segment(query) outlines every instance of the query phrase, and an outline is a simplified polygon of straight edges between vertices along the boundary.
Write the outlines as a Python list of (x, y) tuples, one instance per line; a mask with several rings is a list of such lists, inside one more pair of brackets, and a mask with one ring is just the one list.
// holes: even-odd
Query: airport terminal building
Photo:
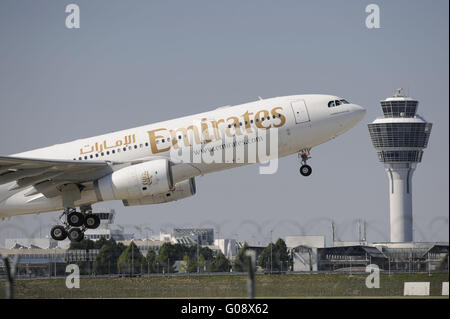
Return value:
[(293, 262), (293, 271), (310, 272), (314, 271), (335, 272), (365, 271), (366, 266), (370, 264), (376, 264), (382, 271), (389, 272), (419, 272), (438, 271), (441, 264), (448, 255), (449, 246), (448, 242), (444, 242), (428, 243), (424, 242), (416, 243), (376, 243), (370, 244), (366, 242), (356, 243), (336, 243), (332, 246), (328, 247), (324, 246), (324, 236), (291, 236), (286, 238), (286, 242)]

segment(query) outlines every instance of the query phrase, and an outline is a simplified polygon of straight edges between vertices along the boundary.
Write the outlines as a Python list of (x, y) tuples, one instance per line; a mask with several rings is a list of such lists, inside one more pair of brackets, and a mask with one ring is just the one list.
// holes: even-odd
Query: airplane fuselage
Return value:
[[(140, 163), (161, 158), (170, 159), (174, 151), (190, 149), (198, 149), (218, 146), (227, 147), (221, 142), (225, 138), (233, 139), (245, 138), (250, 141), (255, 138), (256, 131), (277, 130), (278, 138), (277, 157), (282, 157), (296, 153), (303, 149), (309, 149), (332, 139), (348, 130), (361, 120), (365, 112), (363, 108), (332, 95), (294, 95), (260, 100), (235, 106), (226, 106), (211, 111), (134, 128), (83, 139), (12, 155), (11, 156), (23, 158), (80, 161), (104, 161), (112, 163), (108, 168), (90, 173), (86, 173), (86, 181), (97, 180), (110, 173), (135, 163)], [(0, 217), (8, 217), (14, 215), (56, 211), (64, 208), (61, 196), (44, 196), (40, 193), (30, 196), (30, 187), (11, 189), (12, 182), (0, 185)], [(202, 175), (251, 163), (233, 156), (232, 161), (208, 163), (201, 161), (186, 163), (172, 166), (173, 181), (176, 183)], [(94, 186), (87, 182), (81, 193), (81, 198), (75, 202), (76, 206), (90, 205), (102, 200)], [(330, 106), (330, 101), (344, 101), (339, 104)], [(236, 146), (230, 143), (231, 149)]]

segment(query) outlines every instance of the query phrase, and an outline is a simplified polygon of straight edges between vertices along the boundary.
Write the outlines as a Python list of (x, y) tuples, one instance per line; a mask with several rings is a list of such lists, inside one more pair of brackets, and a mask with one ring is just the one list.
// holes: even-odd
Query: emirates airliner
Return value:
[[(165, 203), (192, 196), (196, 193), (195, 178), (209, 173), (264, 161), (258, 156), (251, 156), (250, 149), (267, 149), (278, 158), (298, 153), (301, 160), (300, 175), (309, 176), (313, 170), (308, 164), (311, 149), (342, 134), (357, 124), (365, 116), (365, 109), (340, 97), (331, 95), (314, 94), (285, 96), (267, 99), (260, 98), (256, 101), (234, 106), (223, 106), (211, 111), (103, 135), (73, 141), (8, 156), (0, 156), (0, 218), (4, 219), (15, 215), (62, 211), (60, 224), (52, 227), (50, 234), (56, 240), (79, 241), (83, 239), (85, 230), (98, 228), (100, 221), (98, 216), (92, 213), (92, 205), (100, 201), (121, 200), (125, 206)], [(180, 152), (185, 160), (180, 160)]]

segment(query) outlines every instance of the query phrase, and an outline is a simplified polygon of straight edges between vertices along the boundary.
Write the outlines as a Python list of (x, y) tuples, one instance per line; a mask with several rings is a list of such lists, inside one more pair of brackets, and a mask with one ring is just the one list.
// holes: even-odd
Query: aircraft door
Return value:
[(304, 100), (296, 100), (298, 101), (291, 102), (291, 106), (294, 113), (295, 121), (298, 125), (299, 124), (311, 121), (310, 120), (310, 119), (306, 105), (306, 104)]

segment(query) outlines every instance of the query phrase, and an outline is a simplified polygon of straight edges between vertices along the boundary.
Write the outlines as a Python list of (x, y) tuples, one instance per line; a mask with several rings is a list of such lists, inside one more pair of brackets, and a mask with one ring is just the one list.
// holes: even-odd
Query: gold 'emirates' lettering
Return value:
[(280, 123), (276, 125), (273, 126), (277, 128), (283, 126), (285, 124), (286, 120), (285, 116), (280, 113), (279, 113), (275, 111), (283, 108), (281, 107), (277, 107), (271, 110), (271, 112), (272, 116), (276, 116), (275, 117), (280, 119)]
[(154, 154), (167, 151), (170, 150), (170, 146), (167, 147), (159, 150), (156, 144), (156, 139), (165, 137), (161, 135), (155, 135), (156, 132), (161, 131), (166, 131), (166, 129), (165, 128), (161, 128), (159, 129), (148, 131), (152, 153)]
[[(242, 115), (244, 123), (240, 122), (239, 118), (235, 116), (231, 116), (226, 119), (213, 120), (208, 123), (206, 118), (201, 119), (201, 134), (195, 125), (192, 125), (186, 128), (179, 128), (167, 130), (166, 127), (148, 131), (151, 149), (153, 154), (169, 151), (171, 147), (170, 145), (162, 148), (158, 148), (157, 139), (166, 138), (168, 136), (161, 135), (157, 135), (157, 132), (165, 131), (169, 133), (172, 140), (172, 145), (175, 149), (179, 149), (179, 142), (183, 140), (184, 145), (188, 147), (194, 142), (198, 145), (202, 143), (200, 136), (201, 136), (207, 144), (212, 141), (212, 136), (209, 131), (211, 123), (213, 131), (213, 135), (216, 140), (221, 139), (219, 125), (221, 123), (225, 125), (225, 133), (228, 137), (232, 137), (234, 135), (243, 135), (242, 129), (243, 131), (244, 129), (249, 133), (253, 133), (251, 125), (252, 120), (249, 116), (254, 114), (247, 111)], [(259, 110), (255, 115), (253, 121), (257, 128), (267, 130), (273, 127), (278, 128), (282, 126), (286, 123), (286, 117), (278, 111), (282, 110), (282, 107), (275, 107), (270, 112), (267, 110)], [(263, 121), (270, 119), (270, 115), (275, 119), (281, 121), (277, 124), (272, 124)], [(192, 138), (190, 142), (188, 131), (190, 131)], [(234, 134), (231, 132), (234, 128)]]
[(260, 110), (262, 111), (257, 112), (255, 116), (255, 118), (256, 126), (261, 129), (268, 129), (272, 126), (270, 125), (267, 127), (263, 126), (263, 123), (261, 119), (261, 114), (263, 114), (263, 118), (265, 119), (269, 114), (269, 112), (265, 110)]

